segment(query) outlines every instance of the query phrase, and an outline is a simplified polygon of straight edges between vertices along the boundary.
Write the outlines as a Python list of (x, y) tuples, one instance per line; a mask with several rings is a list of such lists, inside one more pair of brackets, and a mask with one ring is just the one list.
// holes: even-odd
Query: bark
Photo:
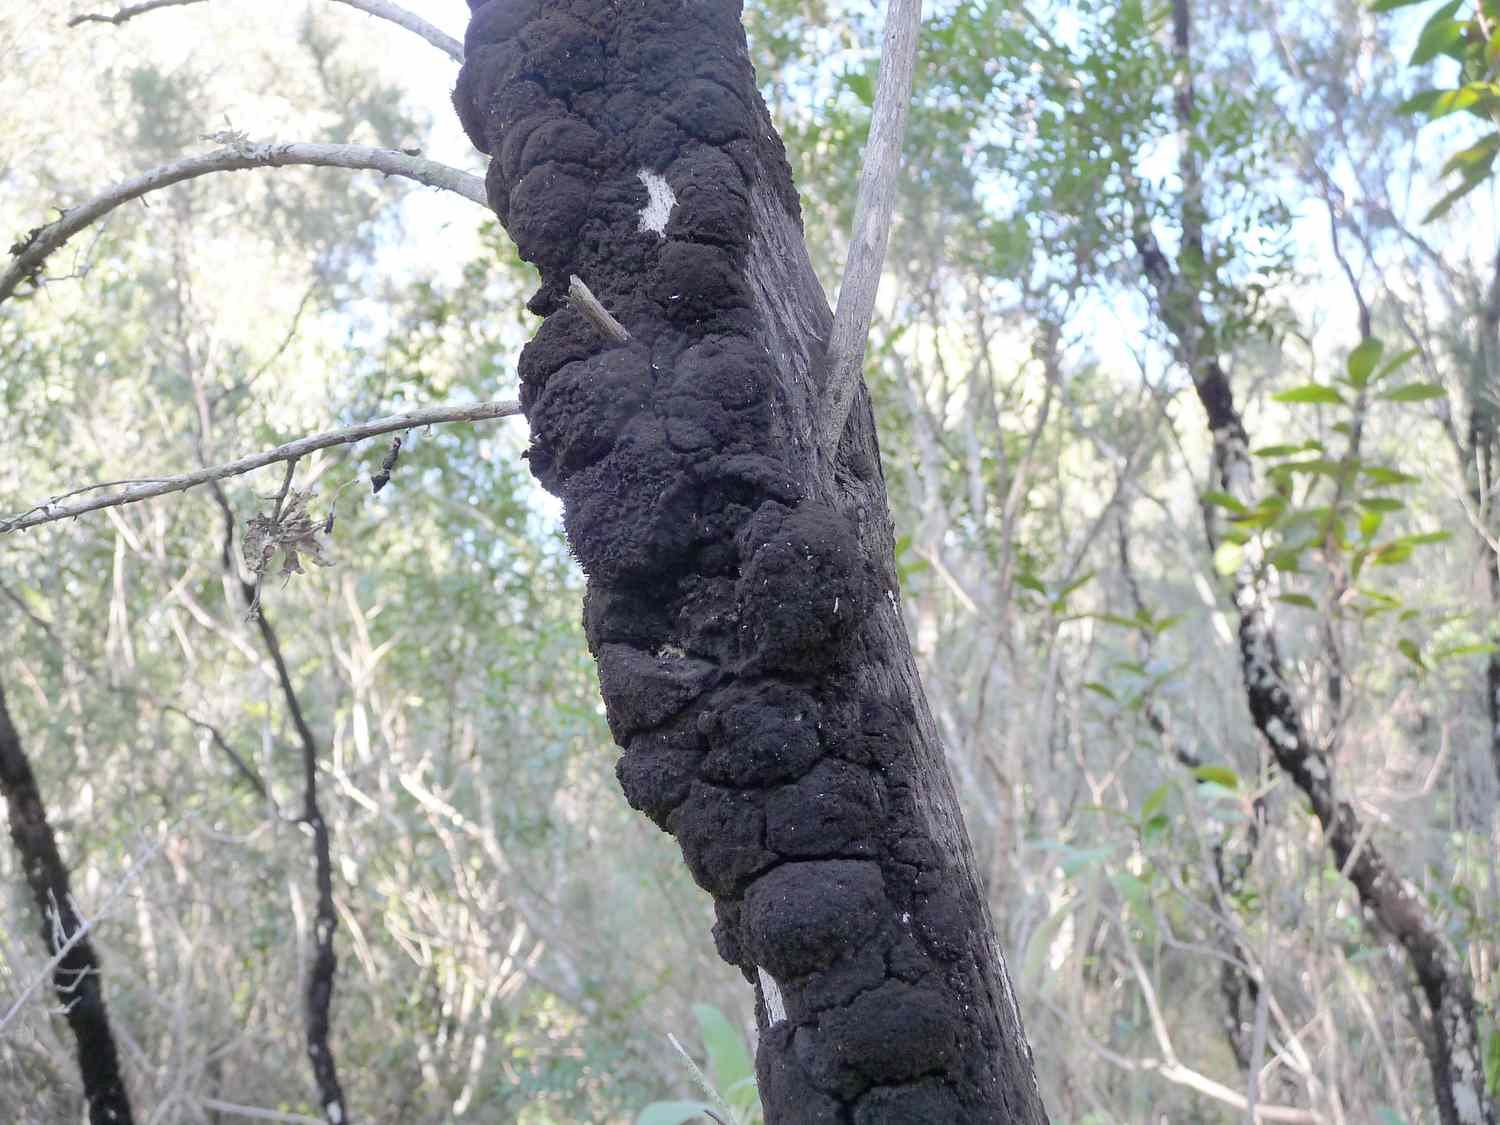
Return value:
[[(546, 319), (520, 359), (521, 401), (532, 429), (531, 470), (564, 503), (567, 537), (588, 579), (584, 614), (628, 800), (677, 838), (693, 876), (715, 898), (717, 949), (755, 985), (760, 1036), (756, 1068), (770, 1125), (1044, 1122), (1022, 1023), (902, 624), (891, 528), (869, 400), (862, 388), (835, 456), (820, 459), (815, 441), (830, 313), (803, 246), (799, 205), (781, 145), (759, 95), (733, 0), (650, 0), (626, 6), (475, 0), (455, 102), (469, 138), (490, 156), (489, 201), (543, 282), (530, 307)], [(605, 339), (563, 299), (576, 274), (630, 334), (623, 344)]]
[[(1481, 316), (1479, 345), (1480, 369), (1470, 390), (1468, 438), (1468, 489), (1477, 520), (1481, 521), (1476, 538), (1482, 555), (1492, 610), (1500, 619), (1500, 551), (1495, 548), (1485, 528), (1498, 526), (1494, 515), (1500, 504), (1500, 427), (1500, 255), (1497, 255)], [(1489, 747), (1497, 782), (1500, 782), (1500, 650), (1489, 655), (1486, 667), (1485, 689)]]
[(104, 1001), (99, 959), (87, 935), (78, 936), (83, 923), (74, 905), (68, 871), (59, 853), (36, 779), (7, 709), (3, 690), (0, 686), (0, 789), (6, 802), (10, 834), (41, 918), (41, 934), (50, 958), (58, 959), (53, 972), (54, 990), (77, 1046), (77, 1056), (91, 1125), (129, 1125), (134, 1119)]

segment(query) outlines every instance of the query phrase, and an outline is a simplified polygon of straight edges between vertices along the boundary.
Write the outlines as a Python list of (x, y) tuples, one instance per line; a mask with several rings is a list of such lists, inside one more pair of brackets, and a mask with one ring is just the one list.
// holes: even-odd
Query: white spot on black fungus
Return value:
[(641, 169), (637, 175), (648, 191), (648, 204), (640, 211), (639, 231), (657, 234), (664, 237), (664, 230), (676, 202), (676, 196), (669, 184), (661, 175), (647, 169)]

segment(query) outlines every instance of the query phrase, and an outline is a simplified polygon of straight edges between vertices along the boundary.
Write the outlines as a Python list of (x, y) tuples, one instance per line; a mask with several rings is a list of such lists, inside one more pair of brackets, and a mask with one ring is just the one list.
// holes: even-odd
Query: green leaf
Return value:
[(1401, 654), (1423, 671), (1427, 671), (1427, 665), (1422, 656), (1419, 647), (1411, 639), (1403, 638), (1397, 641), (1397, 647)]
[(1397, 112), (1424, 115), (1430, 120), (1436, 120), (1453, 113), (1469, 110), (1482, 103), (1492, 102), (1500, 92), (1500, 88), (1491, 82), (1472, 82), (1456, 89), (1422, 91), (1398, 105)]
[(1320, 458), (1298, 461), (1286, 461), (1275, 467), (1280, 471), (1309, 473), (1326, 476), (1335, 476), (1343, 474), (1346, 470), (1355, 466), (1347, 466), (1343, 463)]
[(1452, 91), (1433, 89), (1421, 91), (1402, 101), (1396, 108), (1396, 112), (1400, 114), (1429, 116), (1443, 95)]
[(846, 72), (841, 77), (842, 84), (851, 91), (862, 104), (867, 107), (873, 106), (875, 87), (875, 82), (873, 76), (867, 73)]
[(1118, 702), (1118, 697), (1113, 691), (1103, 684), (1096, 681), (1088, 681), (1083, 683), (1083, 688), (1101, 696), (1113, 702)]
[(708, 1004), (695, 1004), (692, 1009), (697, 1019), (715, 1083), (721, 1091), (746, 1077), (754, 1074), (754, 1064), (742, 1038), (719, 1009)]
[(1382, 545), (1371, 554), (1371, 561), (1378, 566), (1386, 566), (1397, 565), (1404, 562), (1411, 557), (1412, 549), (1411, 545), (1395, 542)]
[(1370, 378), (1370, 384), (1377, 383), (1406, 364), (1421, 352), (1416, 348), (1411, 348), (1401, 352), (1387, 360)]
[(1022, 572), (1015, 577), (1016, 584), (1041, 595), (1045, 597), (1048, 593), (1045, 584), (1033, 574), (1026, 572)]
[(1170, 793), (1170, 787), (1166, 783), (1158, 786), (1148, 794), (1141, 807), (1140, 818), (1143, 822), (1152, 818), (1164, 805)]
[(1093, 579), (1096, 572), (1090, 571), (1057, 590), (1054, 601), (1059, 604), (1069, 595)]
[(1272, 396), (1275, 401), (1286, 403), (1336, 404), (1341, 404), (1345, 401), (1335, 388), (1322, 384), (1308, 384), (1281, 392)]
[(1452, 155), (1443, 165), (1440, 174), (1444, 176), (1459, 172), (1467, 176), (1487, 174), (1500, 148), (1500, 134), (1489, 134), (1475, 144)]
[(1423, 382), (1403, 385), (1383, 392), (1377, 397), (1383, 400), (1398, 402), (1413, 402), (1446, 397), (1445, 389), (1435, 384)]
[(1248, 511), (1246, 505), (1229, 493), (1216, 490), (1210, 490), (1202, 493), (1202, 500), (1207, 504), (1225, 508), (1237, 513), (1244, 513)]
[(1422, 65), (1448, 50), (1462, 39), (1464, 24), (1453, 19), (1463, 0), (1450, 0), (1434, 12), (1420, 33), (1417, 44), (1409, 61), (1410, 66)]
[(1253, 455), (1260, 457), (1283, 457), (1297, 454), (1304, 451), (1304, 447), (1300, 445), (1279, 444), (1264, 447), (1253, 451)]
[(684, 1125), (689, 1121), (699, 1120), (711, 1122), (708, 1112), (712, 1107), (703, 1102), (657, 1102), (646, 1106), (637, 1117), (635, 1125)]
[(1372, 337), (1364, 340), (1351, 352), (1347, 362), (1347, 369), (1350, 383), (1358, 389), (1365, 386), (1379, 361), (1384, 349), (1383, 341)]
[(1414, 484), (1420, 483), (1421, 478), (1404, 473), (1381, 466), (1365, 466), (1359, 471), (1377, 485)]
[(1214, 567), (1219, 574), (1225, 576), (1232, 575), (1240, 566), (1244, 557), (1244, 548), (1238, 544), (1225, 542), (1220, 544), (1214, 554)]
[(1450, 659), (1468, 655), (1485, 655), (1500, 652), (1500, 645), (1492, 643), (1476, 643), (1456, 646), (1435, 651), (1432, 655), (1433, 663), (1437, 663)]
[(1198, 781), (1211, 783), (1222, 786), (1226, 789), (1233, 790), (1239, 788), (1239, 777), (1235, 771), (1226, 767), (1213, 765), (1198, 766), (1191, 771)]
[(1400, 537), (1393, 542), (1406, 547), (1433, 544), (1447, 541), (1452, 538), (1452, 533), (1446, 530)]
[(1185, 618), (1185, 614), (1173, 614), (1154, 621), (1151, 626), (1152, 631), (1156, 636), (1160, 636)]
[(1317, 610), (1317, 603), (1310, 597), (1304, 594), (1294, 593), (1286, 593), (1277, 596), (1277, 600), (1284, 603), (1310, 609)]
[(1371, 7), (1373, 12), (1385, 12), (1425, 2), (1427, 0), (1375, 0)]
[(1369, 511), (1387, 513), (1403, 509), (1405, 505), (1401, 501), (1391, 498), (1375, 496), (1359, 498), (1358, 503), (1361, 507)]
[(1441, 198), (1424, 217), (1423, 222), (1429, 222), (1447, 213), (1456, 203), (1486, 180), (1500, 151), (1500, 132), (1488, 135), (1476, 144), (1453, 155), (1444, 165), (1440, 174), (1444, 176), (1457, 172), (1461, 177), (1461, 182)]

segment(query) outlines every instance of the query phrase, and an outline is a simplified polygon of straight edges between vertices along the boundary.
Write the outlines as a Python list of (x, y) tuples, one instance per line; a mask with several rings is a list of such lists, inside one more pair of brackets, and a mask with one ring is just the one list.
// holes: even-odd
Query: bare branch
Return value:
[(297, 143), (234, 143), (207, 153), (189, 156), (118, 183), (83, 204), (64, 209), (59, 220), (30, 230), (10, 248), (14, 260), (0, 277), (0, 303), (9, 298), (25, 279), (36, 279), (45, 260), (72, 237), (124, 203), (173, 184), (213, 173), (268, 167), (315, 166), (377, 171), (389, 176), (399, 176), (454, 193), (487, 207), (483, 179), (437, 162), (391, 150), (363, 146)]
[(116, 482), (74, 490), (69, 496), (99, 488), (127, 484), (120, 492), (64, 504), (51, 499), (11, 519), (0, 520), (0, 535), (101, 509), (122, 506), (169, 493), (183, 491), (213, 481), (244, 474), (269, 465), (294, 460), (320, 449), (357, 442), (387, 433), (441, 423), (481, 421), (520, 414), (520, 406), (514, 399), (470, 404), (431, 407), (301, 438), (263, 452), (178, 476), (147, 479), (135, 482)]
[(629, 332), (609, 313), (584, 282), (576, 275), (571, 275), (568, 293), (569, 300), (602, 336), (615, 343), (625, 343), (631, 338)]
[(295, 1125), (324, 1125), (323, 1119), (296, 1113), (289, 1113), (234, 1103), (201, 1095), (195, 1095), (196, 1102), (203, 1108), (217, 1112), (245, 1118), (291, 1123)]
[[(463, 44), (424, 19), (388, 0), (334, 0), (357, 9), (377, 18), (389, 21), (415, 34), (456, 61), (462, 63), (464, 56)], [(74, 27), (87, 22), (96, 22), (120, 25), (136, 17), (157, 9), (199, 3), (205, 0), (145, 0), (145, 2), (123, 7), (113, 14), (87, 14), (76, 16), (69, 20), (67, 26)]]
[(889, 0), (871, 127), (858, 188), (853, 232), (829, 340), (818, 440), (824, 455), (831, 459), (836, 451), (859, 383), (873, 310), (889, 238), (902, 145), (911, 97), (915, 57), (921, 21), (921, 0)]
[(122, 7), (113, 14), (92, 13), (75, 16), (68, 20), (67, 26), (71, 28), (89, 22), (99, 22), (120, 25), (135, 17), (160, 8), (184, 6), (204, 2), (204, 0), (147, 0), (141, 3)]
[(455, 61), (462, 63), (464, 59), (464, 44), (413, 13), (387, 0), (334, 0), (355, 8), (375, 17), (392, 22), (417, 35), (446, 54)]

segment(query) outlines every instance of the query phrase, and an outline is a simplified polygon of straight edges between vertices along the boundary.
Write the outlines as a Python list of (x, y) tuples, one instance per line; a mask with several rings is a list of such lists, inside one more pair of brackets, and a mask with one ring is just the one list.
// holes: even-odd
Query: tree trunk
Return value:
[[(1351, 881), (1371, 924), (1401, 946), (1429, 1006), (1423, 1040), (1432, 1074), (1439, 1118), (1443, 1125), (1496, 1125), (1495, 1102), (1487, 1091), (1473, 990), (1464, 966), (1414, 886), (1393, 872), (1354, 808), (1335, 788), (1332, 758), (1313, 740), (1289, 686), (1273, 621), (1272, 603), (1256, 552), (1247, 551), (1231, 582), (1239, 623), (1240, 664), (1251, 718), (1279, 766), (1310, 802), (1338, 870)], [(1215, 486), (1249, 509), (1256, 505), (1249, 441), (1226, 374), (1213, 352), (1199, 293), (1184, 279), (1185, 269), (1174, 271), (1150, 234), (1142, 230), (1135, 238), (1144, 274), (1155, 292), (1158, 314), (1173, 336), (1179, 362), (1188, 370), (1205, 413), (1213, 445)]]
[[(761, 1091), (769, 1123), (1044, 1122), (1022, 1023), (903, 626), (890, 520), (869, 401), (863, 390), (835, 456), (820, 456), (814, 439), (829, 311), (804, 249), (798, 202), (782, 147), (755, 86), (736, 3), (720, 0), (553, 4), (475, 0), (455, 102), (469, 137), (490, 156), (488, 200), (543, 283), (529, 306), (546, 319), (520, 359), (521, 401), (531, 426), (533, 474), (564, 501), (567, 537), (588, 579), (584, 613), (628, 801), (677, 838), (693, 876), (715, 898), (717, 949), (756, 987)], [(630, 334), (624, 343), (607, 340), (563, 298), (576, 274)]]
[[(50, 960), (74, 938), (83, 924), (73, 903), (68, 872), (59, 853), (34, 774), (7, 709), (3, 690), (0, 686), (0, 789), (7, 807), (10, 834), (41, 918), (41, 935)], [(99, 962), (87, 935), (69, 945), (52, 971), (56, 998), (74, 1035), (90, 1125), (130, 1125), (133, 1118), (104, 1001)]]

